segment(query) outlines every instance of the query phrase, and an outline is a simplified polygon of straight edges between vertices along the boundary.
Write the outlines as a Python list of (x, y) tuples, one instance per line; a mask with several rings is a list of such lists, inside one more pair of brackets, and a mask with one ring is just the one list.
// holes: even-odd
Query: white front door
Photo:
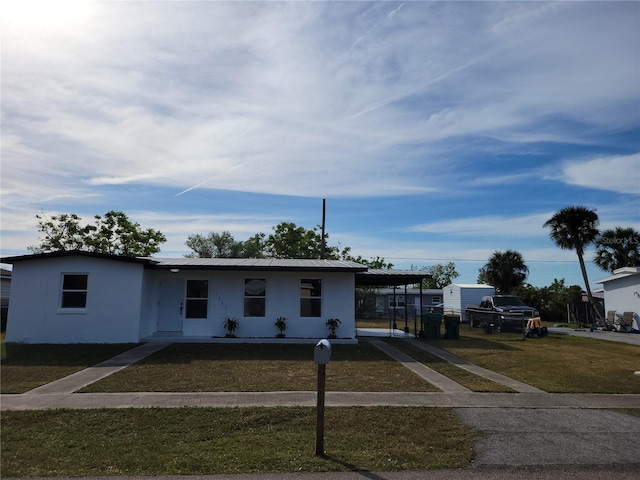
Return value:
[(169, 277), (161, 279), (159, 288), (158, 319), (157, 332), (182, 332), (183, 325), (184, 303), (185, 293), (184, 288), (184, 279), (178, 278)]

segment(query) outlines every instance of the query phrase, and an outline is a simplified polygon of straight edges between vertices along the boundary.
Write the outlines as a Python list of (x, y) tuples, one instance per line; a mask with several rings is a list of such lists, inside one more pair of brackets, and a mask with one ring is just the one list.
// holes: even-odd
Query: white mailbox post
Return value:
[(329, 363), (331, 355), (331, 345), (329, 341), (325, 339), (319, 341), (316, 345), (314, 349), (314, 360), (316, 364), (321, 365), (325, 365)]
[(326, 373), (326, 365), (329, 363), (331, 355), (331, 345), (328, 340), (324, 339), (318, 342), (314, 348), (314, 360), (318, 367), (317, 410), (316, 446), (316, 455), (320, 456), (324, 456), (324, 415), (325, 395)]

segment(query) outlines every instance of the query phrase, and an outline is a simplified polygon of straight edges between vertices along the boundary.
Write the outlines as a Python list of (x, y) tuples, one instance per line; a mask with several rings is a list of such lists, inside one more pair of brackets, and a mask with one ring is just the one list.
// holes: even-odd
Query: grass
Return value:
[(0, 393), (22, 393), (104, 361), (135, 346), (131, 344), (89, 345), (41, 345), (5, 344), (3, 337), (1, 354), (0, 375)]
[(550, 335), (546, 337), (523, 340), (522, 335), (514, 333), (485, 334), (481, 329), (471, 329), (463, 324), (460, 329), (461, 340), (440, 340), (428, 342), (463, 358), (467, 361), (552, 393), (599, 393), (640, 394), (640, 377), (633, 374), (638, 368), (639, 346), (567, 335)]
[(449, 409), (388, 407), (348, 408), (330, 408), (326, 409), (325, 444), (326, 457), (315, 457), (315, 408), (247, 408), (115, 409), (72, 411), (67, 410), (45, 411), (3, 412), (2, 449), (3, 477), (31, 477), (109, 475), (191, 475), (226, 473), (373, 470), (414, 470), (468, 467), (473, 457), (474, 434)]
[(477, 392), (503, 393), (508, 392), (515, 392), (510, 388), (474, 374), (458, 367), (430, 353), (410, 344), (404, 340), (389, 338), (384, 341), (404, 352), (416, 360), (422, 363), (472, 391)]
[[(85, 388), (81, 392), (136, 392), (140, 391), (173, 392), (263, 391), (308, 391), (317, 389), (317, 368), (312, 359), (313, 347), (308, 345), (245, 344), (173, 344), (142, 361)], [(327, 367), (327, 391), (438, 391), (437, 389), (368, 343), (361, 342), (357, 345), (333, 345), (331, 362)]]
[[(473, 459), (474, 432), (463, 425), (452, 409), (420, 407), (333, 407), (326, 410), (325, 457), (315, 457), (315, 409), (302, 407), (281, 408), (207, 408), (2, 411), (2, 472), (4, 477), (223, 474), (261, 472), (414, 470), (468, 467)], [(316, 370), (310, 345), (175, 344), (128, 368), (86, 388), (92, 391), (235, 391), (316, 390)], [(428, 341), (471, 362), (550, 392), (640, 393), (640, 377), (634, 376), (639, 350), (637, 346), (559, 335), (523, 341), (521, 335), (505, 333), (490, 335), (462, 325), (460, 340)], [(114, 356), (134, 345), (7, 345), (2, 344), (2, 391), (24, 391)], [(366, 342), (355, 345), (333, 345), (332, 360), (327, 369), (327, 389), (341, 391), (433, 391), (431, 386)], [(501, 387), (464, 371), (406, 343), (391, 338), (390, 342), (426, 364), (475, 391), (500, 391)], [(640, 409), (625, 409), (620, 412), (640, 416)]]
[[(358, 319), (356, 322), (356, 328), (378, 328), (389, 329), (391, 320), (388, 318), (376, 318), (374, 319)], [(396, 325), (398, 329), (403, 330), (405, 326), (405, 321), (403, 316), (401, 319), (399, 315), (396, 319)], [(408, 326), (411, 332), (415, 331), (414, 330), (414, 319), (409, 317), (408, 322)], [(420, 319), (418, 319), (417, 322), (418, 330), (420, 327)]]

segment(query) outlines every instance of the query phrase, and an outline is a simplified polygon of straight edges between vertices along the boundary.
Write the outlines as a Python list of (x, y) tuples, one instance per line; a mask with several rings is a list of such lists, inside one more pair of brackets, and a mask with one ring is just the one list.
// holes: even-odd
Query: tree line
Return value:
[[(35, 253), (69, 250), (79, 250), (128, 256), (149, 256), (159, 252), (161, 243), (166, 242), (166, 236), (158, 230), (142, 228), (139, 223), (130, 220), (124, 212), (111, 210), (103, 216), (95, 215), (92, 222), (86, 223), (76, 214), (36, 215), (38, 230), (42, 235), (38, 244), (27, 248)], [(339, 259), (354, 261), (373, 268), (388, 269), (394, 266), (379, 256), (368, 259), (352, 255), (351, 248), (328, 244), (329, 235), (325, 234), (323, 238), (319, 228), (307, 229), (290, 222), (282, 222), (274, 227), (269, 235), (259, 232), (244, 241), (235, 239), (229, 231), (189, 235), (185, 244), (191, 250), (186, 257), (263, 258)], [(542, 227), (550, 229), (550, 237), (559, 248), (576, 251), (589, 301), (595, 306), (590, 288), (584, 261), (585, 249), (591, 245), (595, 246), (594, 263), (604, 271), (611, 272), (619, 268), (640, 266), (640, 233), (632, 228), (618, 227), (601, 232), (598, 228), (599, 220), (596, 211), (580, 206), (570, 206), (557, 211)], [(479, 271), (477, 282), (493, 285), (498, 293), (507, 294), (533, 288), (525, 284), (529, 271), (522, 255), (515, 250), (495, 251)], [(453, 262), (420, 268), (432, 277), (423, 281), (424, 288), (441, 288), (453, 282), (459, 275)], [(564, 281), (555, 280), (550, 287), (553, 291), (562, 290)]]

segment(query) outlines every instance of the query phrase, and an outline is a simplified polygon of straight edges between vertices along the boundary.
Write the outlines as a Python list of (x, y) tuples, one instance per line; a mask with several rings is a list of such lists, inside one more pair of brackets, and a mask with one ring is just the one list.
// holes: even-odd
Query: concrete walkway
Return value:
[(436, 371), (417, 361), (411, 357), (381, 340), (372, 338), (367, 340), (369, 343), (385, 353), (390, 357), (399, 362), (404, 366), (431, 384), (445, 393), (468, 393), (470, 390)]
[(509, 387), (517, 392), (524, 393), (544, 393), (544, 391), (530, 385), (523, 383), (501, 374), (494, 372), (473, 364), (459, 357), (437, 347), (412, 339), (405, 340), (413, 345), (449, 362), (458, 367), (479, 376), (483, 377), (492, 381)]
[(134, 348), (96, 365), (31, 390), (26, 394), (62, 394), (71, 393), (123, 369), (137, 362), (169, 345), (168, 343), (147, 343)]

